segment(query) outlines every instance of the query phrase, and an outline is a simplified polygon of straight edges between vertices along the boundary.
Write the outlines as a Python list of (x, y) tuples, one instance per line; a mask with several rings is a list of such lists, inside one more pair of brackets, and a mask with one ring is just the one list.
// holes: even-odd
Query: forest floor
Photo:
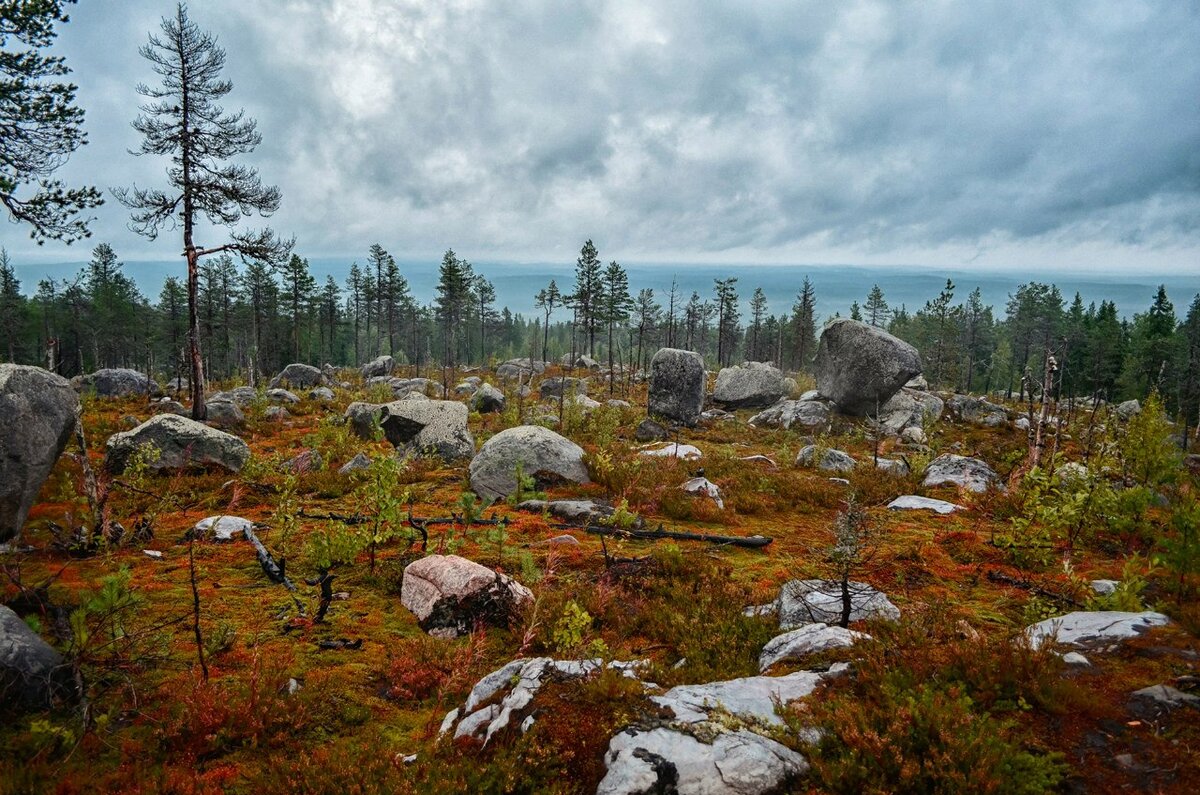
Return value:
[[(704, 452), (700, 462), (640, 458), (633, 430), (644, 416), (645, 388), (616, 393), (634, 406), (567, 413), (562, 432), (585, 448), (594, 483), (550, 489), (550, 498), (586, 497), (625, 505), (655, 528), (774, 539), (765, 549), (744, 549), (690, 541), (603, 539), (501, 503), (482, 512), (507, 524), (440, 524), (429, 528), (428, 551), (455, 553), (507, 573), (535, 591), (536, 604), (519, 623), (452, 641), (429, 638), (399, 601), (403, 567), (423, 553), (402, 527), (376, 551), (332, 570), (337, 597), (318, 624), (314, 538), (364, 527), (309, 516), (371, 514), (370, 472), (340, 475), (337, 469), (358, 453), (389, 456), (391, 444), (358, 440), (340, 421), (347, 403), (367, 397), (364, 389), (339, 390), (332, 405), (302, 399), (283, 423), (266, 420), (262, 401), (247, 411), (252, 462), (237, 476), (216, 472), (102, 474), (107, 436), (152, 415), (146, 402), (84, 399), (83, 422), (112, 520), (147, 534), (85, 555), (64, 546), (55, 531), (89, 521), (80, 461), (65, 454), (42, 490), (18, 549), (1, 556), (0, 601), (11, 603), (43, 584), (42, 635), (78, 661), (89, 700), (0, 725), (0, 792), (593, 792), (602, 775), (607, 740), (645, 707), (642, 694), (612, 677), (553, 686), (540, 696), (555, 704), (528, 734), (490, 743), (438, 740), (438, 726), (480, 677), (520, 655), (650, 661), (650, 680), (667, 686), (758, 674), (758, 651), (778, 631), (772, 618), (743, 616), (743, 607), (773, 601), (786, 580), (826, 577), (835, 519), (852, 491), (884, 533), (876, 554), (853, 574), (887, 594), (903, 613), (899, 626), (869, 625), (876, 644), (821, 657), (817, 663), (866, 655), (857, 677), (910, 672), (912, 692), (943, 682), (942, 695), (969, 698), (965, 713), (949, 702), (918, 703), (887, 688), (876, 692), (850, 682), (829, 685), (828, 703), (859, 706), (833, 716), (815, 706), (812, 718), (843, 737), (840, 748), (812, 748), (814, 775), (796, 784), (800, 791), (887, 789), (851, 766), (946, 766), (992, 765), (965, 786), (974, 791), (1039, 791), (1037, 776), (1051, 767), (1047, 788), (1083, 792), (1192, 792), (1200, 782), (1200, 711), (1147, 720), (1129, 712), (1129, 692), (1151, 685), (1194, 680), (1200, 663), (1200, 607), (1174, 599), (1164, 576), (1151, 570), (1154, 535), (1096, 529), (1068, 552), (1060, 542), (1041, 563), (1019, 563), (1002, 542), (1023, 510), (1017, 473), (1027, 455), (1025, 434), (1010, 427), (978, 428), (943, 419), (931, 428), (928, 451), (901, 450), (885, 439), (882, 456), (907, 455), (915, 474), (897, 478), (861, 464), (842, 485), (819, 471), (794, 465), (803, 432), (753, 428), (748, 410), (676, 435)], [(1142, 580), (1140, 601), (1176, 620), (1074, 669), (1013, 642), (1025, 625), (1090, 603), (1089, 580)], [(399, 477), (414, 517), (463, 517), (467, 466), (411, 458)], [(1008, 492), (967, 493), (921, 487), (920, 469), (933, 455), (949, 451), (980, 456), (1011, 482)], [(294, 595), (266, 578), (248, 542), (187, 541), (195, 522), (221, 513), (261, 522), (260, 536), (299, 587)], [(842, 418), (819, 441), (869, 463), (876, 444), (863, 423)], [(506, 412), (469, 418), (477, 444), (518, 422), (518, 400), (510, 394)], [(966, 506), (951, 515), (884, 508), (901, 494), (928, 495)], [(725, 510), (677, 489), (700, 468), (725, 496)], [(193, 554), (208, 679), (198, 665), (189, 552)], [(283, 463), (307, 448), (319, 451), (323, 466), (290, 477)], [(907, 705), (903, 724), (876, 749), (862, 737), (896, 719), (896, 704)], [(1041, 761), (1024, 781), (1021, 764), (1006, 769), (1017, 752)], [(72, 634), (56, 627), (52, 605), (73, 613)], [(1195, 475), (1182, 473), (1179, 489), (1195, 494)], [(579, 545), (547, 544), (567, 531)], [(605, 400), (608, 388), (592, 385), (592, 397)], [(1152, 508), (1149, 528), (1167, 524)], [(777, 464), (739, 460), (759, 453)], [(1080, 455), (1068, 441), (1064, 458)], [(347, 639), (343, 649), (320, 644)]]

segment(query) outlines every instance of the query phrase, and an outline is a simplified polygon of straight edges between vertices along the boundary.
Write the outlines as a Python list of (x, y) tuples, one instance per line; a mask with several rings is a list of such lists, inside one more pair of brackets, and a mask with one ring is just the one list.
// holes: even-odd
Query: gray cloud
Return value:
[[(301, 250), (316, 254), (357, 253), (377, 239), (399, 252), (430, 253), (452, 246), (477, 258), (560, 256), (590, 236), (618, 256), (671, 253), (686, 256), (801, 256), (815, 252), (909, 253), (941, 247), (1098, 246), (1174, 250), (1195, 262), (1200, 234), (1200, 9), (1191, 2), (728, 3), (615, 0), (567, 4), (523, 0), (433, 3), (368, 0), (192, 0), (191, 15), (226, 46), (235, 87), (228, 104), (258, 118), (265, 142), (250, 160), (284, 192), (284, 207), (271, 224), (299, 237)], [(76, 72), (92, 142), (69, 163), (67, 175), (108, 186), (160, 181), (163, 164), (131, 157), (136, 82), (153, 77), (135, 50), (172, 4), (147, 0), (83, 1), (57, 44)], [(127, 233), (123, 209), (110, 201), (94, 230), (135, 257), (162, 255), (164, 242), (149, 246)], [(4, 227), (0, 237), (10, 249), (27, 250), (19, 228)]]

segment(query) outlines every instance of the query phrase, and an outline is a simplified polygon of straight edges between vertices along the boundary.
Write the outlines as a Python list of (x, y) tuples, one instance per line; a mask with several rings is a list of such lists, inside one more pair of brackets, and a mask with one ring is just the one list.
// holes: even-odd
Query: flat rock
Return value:
[(760, 655), (759, 662), (760, 672), (765, 672), (778, 662), (799, 660), (807, 656), (839, 648), (851, 647), (858, 640), (870, 639), (869, 635), (837, 626), (830, 626), (821, 622), (804, 626), (777, 636), (767, 643)]
[[(779, 677), (757, 676), (700, 684), (676, 686), (660, 696), (654, 696), (650, 699), (660, 706), (671, 709), (677, 720), (683, 723), (700, 723), (708, 720), (716, 709), (723, 710), (739, 717), (781, 727), (783, 722), (776, 714), (776, 704), (785, 704), (810, 695), (829, 674), (810, 671), (801, 671)], [(845, 664), (838, 664), (830, 668), (830, 674), (836, 675), (848, 669)]]
[(1182, 708), (1200, 710), (1200, 696), (1186, 693), (1166, 684), (1156, 684), (1130, 693), (1131, 710), (1137, 716), (1152, 720), (1166, 714)]
[(933, 460), (927, 468), (923, 485), (930, 488), (942, 485), (952, 485), (974, 492), (984, 492), (990, 487), (999, 485), (998, 475), (987, 463), (979, 459), (952, 454), (944, 454)]
[[(778, 600), (778, 612), (781, 630), (789, 630), (816, 623), (832, 625), (840, 624), (844, 606), (841, 583), (829, 580), (792, 580), (782, 586)], [(851, 581), (848, 585), (851, 607), (849, 619), (851, 623), (866, 619), (899, 620), (900, 612), (886, 595), (866, 583)]]
[(469, 476), (472, 489), (482, 498), (503, 498), (517, 489), (516, 470), (519, 462), (525, 477), (531, 477), (541, 487), (561, 482), (590, 483), (587, 469), (583, 462), (584, 451), (579, 446), (555, 432), (541, 426), (525, 425), (505, 430), (490, 438), (470, 463)]
[(526, 500), (516, 506), (517, 510), (535, 513), (545, 512), (565, 521), (584, 524), (597, 522), (613, 515), (614, 509), (608, 505), (590, 500)]
[(1027, 627), (1025, 631), (1032, 647), (1037, 648), (1047, 641), (1085, 650), (1089, 649), (1104, 650), (1114, 647), (1124, 641), (1137, 636), (1155, 627), (1164, 626), (1170, 622), (1168, 617), (1160, 613), (1150, 611), (1136, 612), (1108, 611), (1077, 611), (1058, 617), (1047, 619)]
[(299, 363), (288, 364), (270, 383), (268, 387), (273, 389), (280, 387), (311, 388), (328, 384), (328, 378), (321, 370), (310, 365)]
[(18, 536), (42, 486), (73, 435), (80, 404), (79, 397), (66, 379), (37, 367), (0, 363), (0, 426), (4, 429), (0, 436), (0, 544)]
[(651, 362), (648, 395), (648, 409), (650, 414), (691, 427), (697, 423), (703, 410), (706, 385), (706, 374), (703, 360), (699, 353), (673, 348), (663, 348), (656, 352)]
[(422, 629), (439, 637), (454, 637), (470, 633), (478, 623), (506, 627), (519, 611), (533, 602), (533, 594), (529, 589), (508, 577), (472, 561), (453, 555), (431, 555), (413, 562), (405, 568), (401, 588), (401, 603), (416, 616)]
[(212, 539), (219, 542), (226, 542), (245, 537), (246, 530), (253, 530), (255, 524), (251, 521), (237, 516), (222, 515), (206, 517), (194, 525), (191, 536), (198, 539), (208, 538), (211, 534)]
[(703, 457), (700, 450), (694, 446), (686, 444), (673, 443), (669, 443), (661, 447), (643, 450), (639, 451), (639, 455), (649, 457), (675, 458), (685, 460), (698, 460)]
[(194, 466), (215, 466), (233, 472), (239, 472), (250, 456), (250, 449), (242, 439), (189, 419), (171, 414), (161, 414), (153, 417), (132, 430), (113, 434), (106, 442), (106, 467), (115, 474), (122, 474), (129, 459), (141, 445), (148, 444), (159, 450), (159, 457), (148, 465), (156, 470), (176, 470)]
[(963, 510), (962, 506), (946, 501), (914, 495), (904, 495), (894, 499), (887, 507), (894, 510), (929, 510), (941, 514), (949, 514), (957, 510)]

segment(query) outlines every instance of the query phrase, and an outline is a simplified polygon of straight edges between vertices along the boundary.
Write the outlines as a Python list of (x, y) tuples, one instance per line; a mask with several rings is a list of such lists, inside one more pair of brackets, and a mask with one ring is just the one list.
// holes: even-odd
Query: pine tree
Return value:
[(662, 321), (663, 307), (655, 300), (653, 288), (641, 288), (636, 299), (634, 311), (637, 318), (637, 335), (638, 345), (635, 361), (636, 367), (644, 369), (649, 365), (643, 360), (643, 350), (649, 355), (650, 347), (646, 345), (647, 337), (655, 333)]
[(849, 319), (862, 322), (863, 318), (861, 311), (861, 308), (857, 301), (853, 301), (850, 307)]
[(763, 339), (763, 322), (767, 314), (768, 305), (766, 297), (761, 287), (756, 287), (750, 302), (751, 312), (751, 326), (750, 330), (751, 342), (748, 358), (754, 361), (760, 361), (764, 359), (762, 347)]
[(599, 309), (601, 318), (607, 327), (608, 337), (608, 366), (610, 394), (614, 391), (615, 385), (614, 362), (614, 331), (616, 326), (628, 320), (634, 302), (630, 294), (627, 272), (615, 261), (611, 261), (603, 273)]
[(739, 327), (740, 313), (738, 309), (738, 295), (736, 289), (737, 277), (728, 277), (724, 279), (714, 279), (714, 292), (717, 300), (718, 340), (717, 363), (720, 368), (731, 363)]
[(457, 362), (456, 332), (462, 325), (465, 313), (471, 301), (471, 269), (469, 263), (458, 258), (452, 250), (446, 250), (439, 268), (439, 278), (435, 303), (437, 320), (441, 323), (443, 331), (443, 368), (453, 368)]
[(1135, 314), (1132, 326), (1129, 354), (1123, 378), (1126, 393), (1141, 397), (1156, 389), (1161, 393), (1169, 375), (1168, 368), (1174, 357), (1174, 337), (1176, 322), (1173, 305), (1168, 298), (1164, 286), (1160, 285), (1150, 308), (1145, 313)]
[(535, 306), (543, 312), (543, 333), (542, 356), (543, 361), (548, 360), (548, 344), (550, 320), (555, 307), (560, 303), (562, 296), (553, 278), (547, 287), (540, 290), (535, 299)]
[(187, 300), (186, 289), (176, 277), (171, 276), (166, 278), (161, 291), (157, 308), (161, 323), (159, 337), (165, 343), (173, 379), (180, 379), (186, 371), (184, 364), (186, 360), (184, 349), (184, 340), (187, 330), (185, 313)]
[(485, 365), (488, 360), (488, 330), (498, 317), (494, 307), (496, 296), (494, 285), (480, 273), (474, 277), (473, 291), (480, 328), (480, 365)]
[(578, 324), (582, 326), (589, 356), (595, 357), (595, 333), (600, 321), (598, 309), (601, 295), (601, 265), (596, 247), (590, 239), (585, 242), (577, 261), (575, 275), (575, 285), (572, 293), (566, 299), (568, 304), (576, 311)]
[(364, 288), (365, 284), (364, 275), (356, 261), (351, 264), (347, 280), (348, 300), (353, 318), (354, 348), (355, 364), (362, 364), (362, 359), (360, 346), (361, 336), (361, 330), (360, 321), (365, 307), (364, 294)]
[(888, 304), (880, 287), (876, 283), (869, 292), (864, 306), (866, 322), (875, 327), (882, 328), (886, 326), (889, 315), (889, 309)]
[(288, 261), (280, 270), (283, 292), (290, 310), (290, 321), (291, 355), (294, 362), (301, 362), (301, 333), (305, 320), (305, 316), (316, 291), (316, 283), (309, 270), (309, 261), (293, 253)]
[(967, 394), (972, 391), (977, 373), (982, 362), (989, 364), (995, 344), (994, 320), (991, 307), (983, 305), (980, 288), (976, 287), (969, 295), (967, 301), (962, 310), (964, 352), (966, 357), (964, 390)]
[(794, 365), (797, 370), (807, 370), (816, 351), (817, 346), (815, 304), (815, 290), (809, 278), (805, 276), (799, 293), (793, 306), (792, 323), (792, 331), (794, 355)]
[(84, 111), (74, 105), (76, 86), (59, 80), (70, 73), (62, 57), (42, 55), (56, 37), (55, 24), (69, 22), (64, 8), (76, 0), (44, 0), (0, 3), (0, 186), (0, 200), (13, 220), (31, 226), (31, 237), (40, 244), (49, 239), (70, 242), (89, 236), (89, 217), (80, 217), (104, 202), (95, 187), (69, 188), (51, 177), (87, 139), (82, 129)]
[(255, 122), (245, 118), (243, 111), (227, 115), (217, 102), (232, 90), (232, 83), (219, 77), (227, 58), (212, 36), (201, 31), (188, 17), (186, 6), (179, 2), (173, 17), (162, 18), (162, 37), (151, 36), (139, 52), (162, 79), (161, 87), (137, 86), (138, 93), (149, 100), (132, 126), (144, 137), (137, 154), (170, 157), (167, 173), (168, 190), (135, 188), (113, 191), (121, 202), (132, 209), (133, 229), (153, 241), (163, 228), (182, 227), (183, 252), (187, 262), (188, 335), (191, 376), (192, 418), (205, 419), (204, 380), (197, 312), (198, 263), (203, 256), (232, 251), (246, 258), (280, 263), (291, 249), (292, 241), (280, 241), (271, 230), (230, 232), (230, 242), (206, 247), (195, 242), (196, 223), (203, 219), (215, 226), (232, 228), (241, 218), (257, 213), (266, 217), (278, 209), (281, 195), (276, 187), (264, 186), (253, 168), (227, 162), (236, 155), (252, 152), (261, 141)]
[(1200, 428), (1200, 294), (1196, 294), (1179, 329), (1178, 352), (1179, 359), (1177, 369), (1179, 376), (1178, 405), (1183, 418), (1185, 443), (1189, 436), (1189, 428)]
[(25, 299), (20, 290), (20, 284), (6, 250), (0, 247), (0, 337), (4, 338), (8, 362), (17, 362), (21, 351), (18, 346), (23, 331), (25, 312)]

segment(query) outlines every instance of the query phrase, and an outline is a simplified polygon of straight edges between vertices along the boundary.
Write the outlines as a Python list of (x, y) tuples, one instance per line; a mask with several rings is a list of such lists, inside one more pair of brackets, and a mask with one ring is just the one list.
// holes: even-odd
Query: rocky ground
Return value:
[[(656, 355), (649, 382), (516, 360), (487, 373), (416, 377), (378, 359), (359, 372), (290, 366), (263, 391), (231, 384), (212, 398), (208, 425), (192, 425), (179, 404), (123, 389), (128, 378), (93, 378), (81, 404), (98, 511), (88, 502), (88, 480), (71, 433), (48, 421), (36, 444), (67, 449), (57, 461), (33, 460), (20, 482), (37, 481), (37, 466), (53, 467), (1, 558), (0, 666), (5, 672), (5, 721), (0, 732), (0, 792), (573, 792), (976, 791), (1185, 792), (1200, 782), (1200, 711), (1197, 707), (1200, 611), (1151, 560), (1196, 478), (1179, 464), (1169, 492), (1140, 513), (1141, 524), (1103, 520), (1029, 546), (1030, 526), (1054, 521), (1030, 495), (1025, 406), (928, 392), (904, 355), (886, 376), (894, 396), (874, 401), (839, 367), (836, 393), (759, 366), (709, 375), (694, 356), (668, 351)], [(1058, 479), (1068, 476), (1101, 425), (1115, 433), (1132, 417), (1060, 406)]]

